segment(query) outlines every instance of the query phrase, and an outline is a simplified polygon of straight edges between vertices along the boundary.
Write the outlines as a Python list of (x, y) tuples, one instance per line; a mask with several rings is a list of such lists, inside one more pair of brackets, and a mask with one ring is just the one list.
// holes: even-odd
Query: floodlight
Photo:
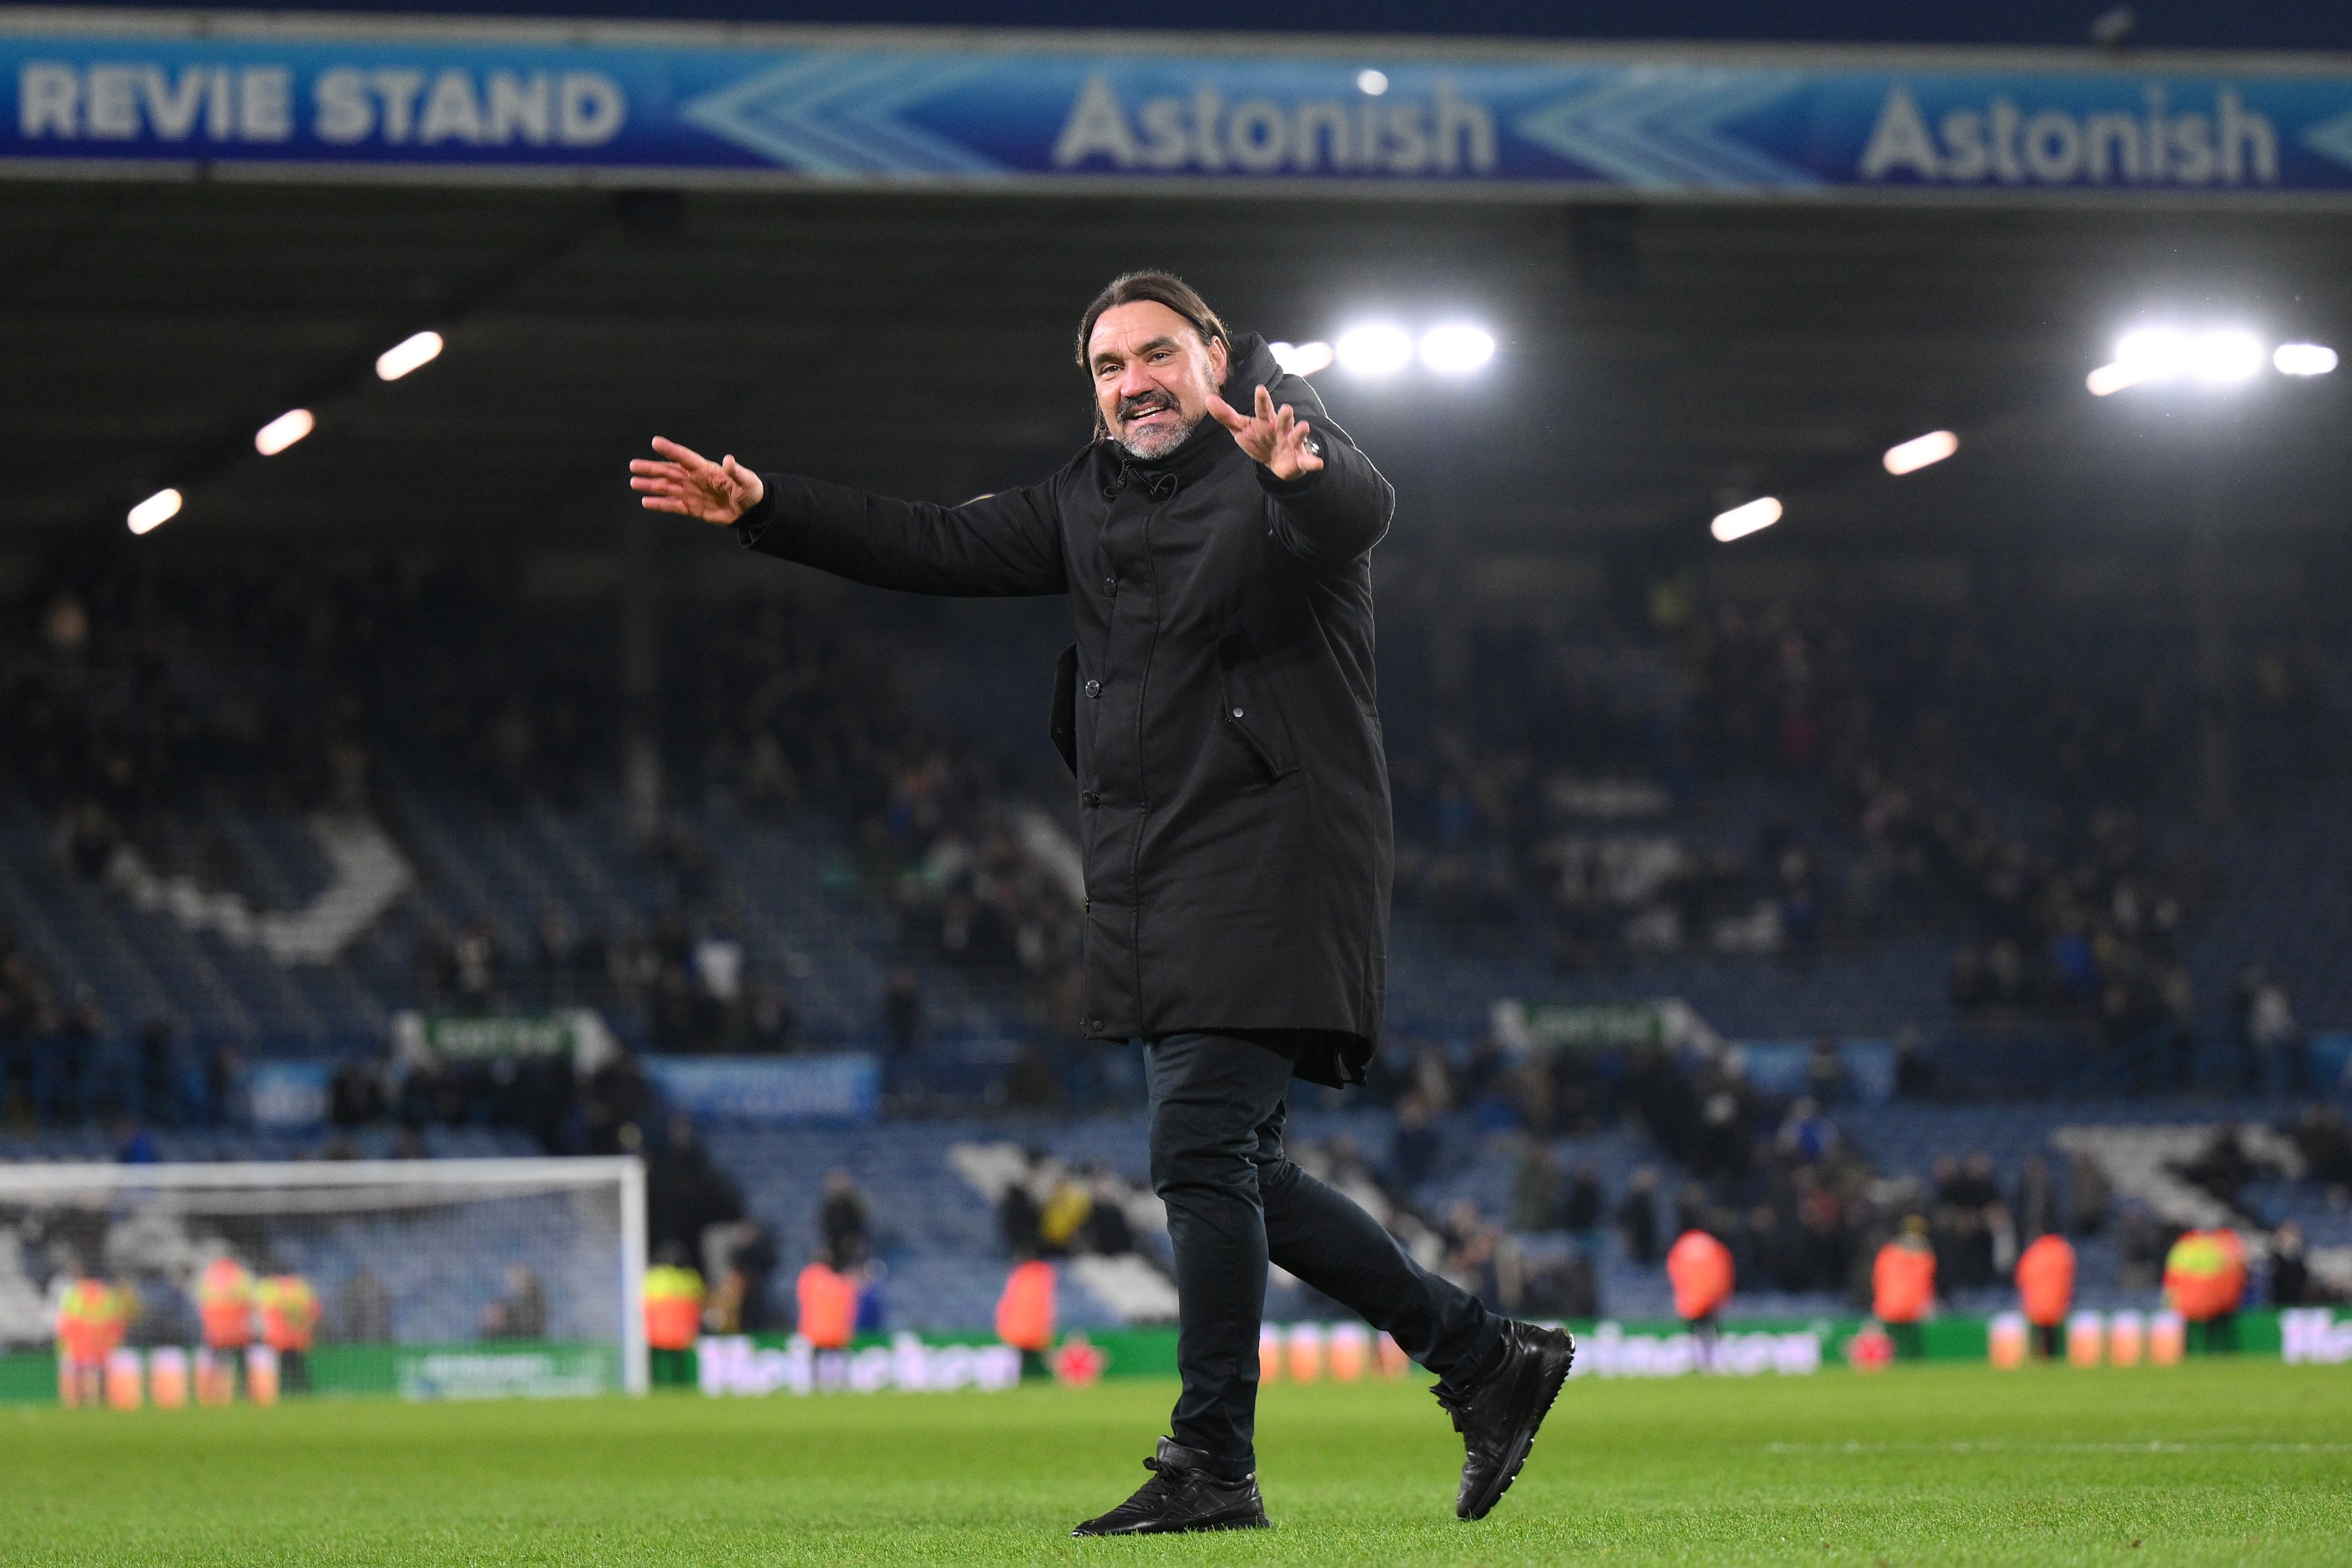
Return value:
[(1438, 325), (1423, 333), (1419, 347), (1421, 361), (1431, 371), (1450, 374), (1466, 374), (1484, 365), (1493, 357), (1496, 348), (1495, 339), (1487, 331), (1470, 324), (1455, 323)]
[(1376, 68), (1368, 68), (1359, 73), (1355, 82), (1360, 91), (1370, 96), (1380, 96), (1386, 92), (1390, 84), (1389, 79), (1385, 73)]
[(387, 382), (400, 379), (439, 355), (444, 348), (444, 341), (437, 331), (425, 331), (414, 334), (383, 353), (376, 361), (376, 371), (380, 378)]
[(2332, 373), (2337, 366), (2338, 355), (2333, 348), (2317, 343), (2296, 342), (2278, 345), (2273, 355), (2273, 367), (2283, 375), (2311, 376)]
[(178, 514), (184, 504), (184, 496), (175, 489), (167, 488), (155, 493), (131, 509), (127, 516), (128, 526), (134, 534), (143, 535), (159, 527)]
[(1717, 516), (1710, 524), (1710, 532), (1717, 541), (1727, 543), (1769, 527), (1780, 521), (1783, 514), (1782, 505), (1776, 498), (1766, 496), (1734, 508)]
[(2088, 389), (2094, 395), (2105, 397), (2136, 384), (2145, 378), (2143, 374), (2120, 362), (2102, 365), (2092, 371), (2085, 379)]
[(295, 408), (267, 423), (255, 436), (255, 447), (262, 456), (274, 456), (287, 449), (311, 433), (315, 426), (314, 416), (306, 408)]
[(1287, 373), (1302, 376), (1310, 376), (1333, 363), (1334, 353), (1330, 344), (1318, 340), (1299, 344), (1277, 342), (1267, 346), (1282, 369)]
[(1948, 430), (1937, 430), (1892, 447), (1884, 454), (1883, 462), (1887, 472), (1898, 476), (1908, 474), (1949, 458), (1958, 450), (1958, 436)]
[(2115, 363), (2131, 374), (2135, 381), (2166, 379), (2181, 374), (2190, 366), (2192, 343), (2187, 332), (2168, 327), (2150, 327), (2126, 332), (2117, 344)]
[(1413, 344), (1411, 336), (1402, 327), (1384, 321), (1356, 326), (1341, 333), (1336, 342), (1336, 361), (1351, 374), (1368, 377), (1385, 377), (1403, 369), (1412, 357)]
[(2189, 367), (2196, 380), (2210, 384), (2228, 384), (2246, 381), (2260, 372), (2265, 357), (2261, 341), (2243, 330), (2221, 329), (2200, 332), (2189, 344)]

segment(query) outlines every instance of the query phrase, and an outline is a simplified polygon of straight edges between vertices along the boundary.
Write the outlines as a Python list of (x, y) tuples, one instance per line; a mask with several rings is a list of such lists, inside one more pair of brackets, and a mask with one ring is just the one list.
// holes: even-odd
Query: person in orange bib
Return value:
[(55, 1325), (58, 1359), (60, 1402), (68, 1407), (98, 1407), (103, 1401), (105, 1363), (110, 1353), (122, 1344), (128, 1316), (122, 1293), (98, 1278), (78, 1278), (68, 1285), (58, 1302)]
[(2191, 1326), (2191, 1345), (2204, 1351), (2235, 1350), (2235, 1317), (2243, 1298), (2247, 1277), (2246, 1258), (2242, 1239), (2233, 1228), (2219, 1227), (2187, 1231), (2168, 1254), (2163, 1279), (2165, 1302)]
[(1874, 1258), (1873, 1271), (1874, 1314), (1886, 1328), (1899, 1357), (1913, 1359), (1923, 1353), (1924, 1338), (1920, 1326), (1931, 1311), (1935, 1287), (1935, 1258), (1928, 1244), (1926, 1221), (1916, 1215), (1906, 1217), (1901, 1233), (1883, 1246)]
[(1024, 1376), (1044, 1371), (1043, 1354), (1052, 1344), (1055, 1322), (1055, 1271), (1052, 1264), (1031, 1257), (1017, 1264), (1009, 1275), (996, 1309), (995, 1324), (1000, 1341), (1022, 1352)]
[(646, 1271), (643, 1284), (643, 1307), (647, 1344), (651, 1352), (653, 1383), (665, 1386), (690, 1383), (687, 1355), (697, 1347), (705, 1297), (704, 1283), (698, 1272), (677, 1262), (674, 1254)]
[(820, 1255), (803, 1269), (796, 1282), (799, 1332), (817, 1350), (836, 1350), (847, 1347), (854, 1333), (857, 1304), (857, 1282), (855, 1277), (836, 1270), (826, 1257)]
[(1687, 1326), (1698, 1346), (1701, 1365), (1711, 1365), (1717, 1332), (1716, 1314), (1734, 1291), (1735, 1266), (1731, 1252), (1719, 1238), (1703, 1229), (1692, 1228), (1679, 1237), (1668, 1252), (1664, 1266), (1673, 1289), (1676, 1314)]
[(2041, 1354), (2054, 1361), (2061, 1355), (2063, 1326), (2072, 1302), (2076, 1269), (2075, 1251), (2063, 1237), (2052, 1232), (2037, 1238), (2022, 1251), (2013, 1273), (2026, 1320), (2032, 1328)]
[(281, 1390), (291, 1394), (309, 1391), (308, 1359), (321, 1310), (316, 1293), (306, 1279), (295, 1274), (278, 1274), (260, 1279), (254, 1290), (262, 1342), (278, 1355)]
[(195, 1316), (205, 1328), (205, 1346), (225, 1401), (235, 1393), (238, 1372), (245, 1364), (245, 1347), (254, 1342), (254, 1273), (227, 1253), (220, 1253), (195, 1279)]

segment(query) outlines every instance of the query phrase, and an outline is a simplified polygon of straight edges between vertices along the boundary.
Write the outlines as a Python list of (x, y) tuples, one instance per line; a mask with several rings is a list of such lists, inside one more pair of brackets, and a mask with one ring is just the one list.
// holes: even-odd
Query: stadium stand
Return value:
[[(817, 1251), (812, 1196), (828, 1169), (854, 1172), (877, 1214), (876, 1289), (893, 1323), (945, 1328), (983, 1321), (1005, 1265), (1003, 1150), (1016, 1151), (1029, 1185), (1137, 1209), (1124, 1262), (1076, 1247), (1064, 1318), (1079, 1327), (1161, 1312), (1132, 1061), (1069, 1042), (1079, 897), (1054, 774), (1003, 754), (1002, 714), (1030, 710), (1036, 649), (887, 637), (819, 598), (733, 602), (670, 623), (662, 664), (667, 811), (650, 827), (617, 787), (618, 740), (597, 709), (614, 675), (577, 605), (504, 603), (482, 571), (329, 572), (266, 563), (225, 578), (104, 571), (55, 561), (0, 642), (0, 990), (11, 1158), (111, 1157), (133, 1139), (158, 1158), (643, 1148), (677, 1178), (696, 1135), (672, 1127), (632, 1058), (576, 1086), (563, 1073), (386, 1069), (394, 1015), (597, 1009), (632, 1053), (877, 1050), (893, 1113), (950, 1119), (846, 1130), (714, 1127), (677, 1237), (754, 1223), (787, 1265)], [(1718, 1229), (1740, 1254), (1744, 1307), (1820, 1313), (1852, 1302), (1858, 1258), (1909, 1207), (1933, 1211), (1955, 1302), (1995, 1303), (2029, 1166), (2083, 1236), (2084, 1300), (2126, 1300), (2169, 1229), (2210, 1217), (2173, 1166), (2230, 1119), (2253, 1129), (2242, 1222), (2298, 1227), (2320, 1279), (2347, 1278), (2341, 1172), (2298, 1152), (2289, 1113), (2343, 1068), (2308, 1027), (2352, 1021), (2337, 952), (2352, 924), (2339, 849), (2352, 816), (2336, 769), (2344, 705), (2323, 649), (2271, 642), (2246, 660), (2243, 776), (2262, 808), (2219, 837), (2183, 826), (2188, 659), (2179, 640), (1706, 606), (1674, 579), (1613, 630), (1475, 632), (1465, 702), (1433, 686), (1431, 628), (1402, 619), (1385, 650), (1400, 842), (1389, 1046), (1369, 1098), (1305, 1093), (1292, 1136), (1301, 1163), (1365, 1197), (1417, 1251), (1519, 1310), (1665, 1312), (1656, 1253), (1685, 1224)], [(1516, 1053), (1488, 1030), (1504, 998), (1589, 1007), (1671, 998), (1708, 1050)], [(335, 1065), (333, 1141), (238, 1126), (248, 1068), (289, 1058)], [(1895, 1064), (1866, 1095), (1832, 1072), (1843, 1102), (1806, 1099), (1822, 1040), (1834, 1059)], [(1315, 1312), (1295, 1282), (1276, 1281), (1279, 1311)]]

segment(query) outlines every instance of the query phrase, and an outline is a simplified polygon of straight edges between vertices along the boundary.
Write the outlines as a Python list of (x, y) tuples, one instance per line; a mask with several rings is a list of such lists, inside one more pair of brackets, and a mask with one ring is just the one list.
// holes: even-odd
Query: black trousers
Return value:
[(1453, 1385), (1472, 1383), (1501, 1352), (1501, 1322), (1475, 1297), (1418, 1266), (1388, 1232), (1355, 1204), (1307, 1174), (1285, 1156), (1281, 1142), (1293, 1061), (1278, 1044), (1230, 1035), (1190, 1032), (1146, 1041), (1151, 1179), (1167, 1209), (1180, 1300), (1179, 1367), (1183, 1385), (1171, 1422), (1176, 1442), (1208, 1453), (1215, 1468), (1232, 1478), (1252, 1471), (1259, 1338), (1269, 1259), (1393, 1336), (1407, 1354)]

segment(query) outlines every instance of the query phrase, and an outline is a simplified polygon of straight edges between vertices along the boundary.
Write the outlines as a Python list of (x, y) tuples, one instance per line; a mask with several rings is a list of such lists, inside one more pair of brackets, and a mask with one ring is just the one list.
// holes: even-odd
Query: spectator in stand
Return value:
[(2306, 1175), (2311, 1180), (2338, 1189), (2352, 1188), (2352, 1129), (2348, 1129), (2342, 1115), (2324, 1103), (2306, 1106), (2296, 1118), (2289, 1133), (2303, 1161)]
[(2259, 970), (2249, 970), (2240, 984), (2242, 1058), (2240, 1086), (2246, 1091), (2279, 1096), (2304, 1091), (2309, 1079), (2302, 1034), (2284, 990)]
[(1521, 1233), (1545, 1233), (1562, 1227), (1563, 1209), (1560, 1171), (1548, 1142), (1540, 1138), (1527, 1138), (1513, 1179), (1509, 1228)]
[(485, 1310), (482, 1336), (488, 1339), (542, 1340), (547, 1336), (548, 1310), (544, 1289), (535, 1273), (526, 1266), (519, 1263), (508, 1267), (506, 1293)]
[(816, 1225), (829, 1259), (835, 1268), (847, 1272), (862, 1264), (870, 1250), (870, 1205), (845, 1168), (836, 1167), (826, 1172)]
[(1415, 1088), (1398, 1101), (1390, 1163), (1393, 1184), (1400, 1193), (1408, 1194), (1435, 1174), (1441, 1148), (1440, 1136), (1433, 1122), (1429, 1103), (1423, 1090)]
[(1658, 1258), (1658, 1219), (1655, 1198), (1660, 1176), (1654, 1168), (1643, 1166), (1633, 1172), (1619, 1207), (1616, 1223), (1630, 1259), (1643, 1268), (1653, 1265)]
[(1076, 1251), (1114, 1258), (1134, 1252), (1136, 1246), (1134, 1232), (1126, 1212), (1127, 1194), (1122, 1183), (1106, 1168), (1097, 1164), (1090, 1169), (1088, 1176), (1091, 1201), (1085, 1224), (1081, 1228)]
[(1561, 1217), (1562, 1227), (1579, 1240), (1581, 1248), (1590, 1251), (1594, 1233), (1601, 1222), (1606, 1200), (1599, 1167), (1590, 1160), (1578, 1162), (1572, 1170)]
[(2056, 1185), (2047, 1161), (2040, 1154), (2029, 1155), (2021, 1164), (2015, 1190), (2013, 1211), (2019, 1241), (2029, 1244), (2042, 1236), (2060, 1233), (2063, 1229)]
[(2270, 1301), (2279, 1307), (2294, 1307), (2324, 1304), (2341, 1300), (2339, 1295), (2312, 1275), (2301, 1226), (2290, 1220), (2282, 1222), (2273, 1233), (2270, 1245)]

